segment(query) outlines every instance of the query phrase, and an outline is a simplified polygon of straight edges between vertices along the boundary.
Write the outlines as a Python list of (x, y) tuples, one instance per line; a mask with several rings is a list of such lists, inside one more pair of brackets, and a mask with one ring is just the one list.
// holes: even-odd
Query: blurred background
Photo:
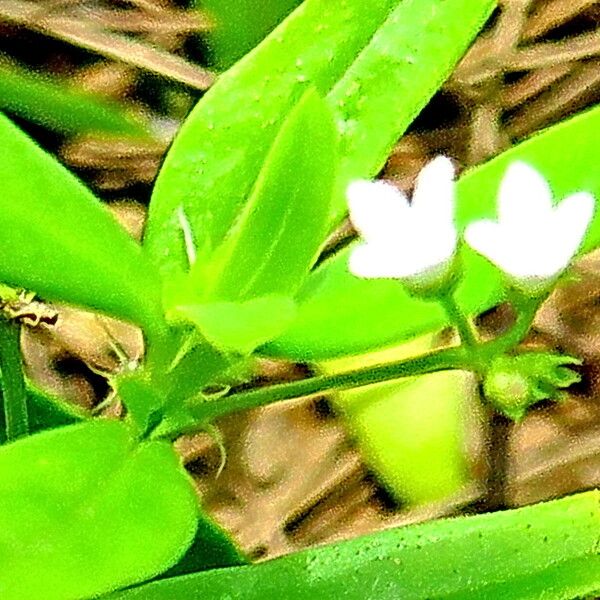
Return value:
[[(220, 446), (207, 434), (183, 437), (176, 443), (209, 511), (232, 533), (246, 552), (255, 559), (271, 557), (319, 543), (399, 524), (480, 511), (488, 474), (490, 425), (477, 401), (475, 384), (466, 373), (450, 373), (376, 386), (342, 394), (296, 401), (231, 416), (217, 423), (227, 456), (223, 470)], [(128, 0), (0, 0), (0, 108), (83, 180), (106, 203), (132, 235), (140, 239), (153, 182), (162, 159), (182, 120), (223, 71), (255, 46), (274, 26), (301, 3), (297, 0)], [(418, 170), (439, 152), (454, 158), (460, 170), (482, 162), (540, 130), (597, 103), (600, 98), (600, 4), (590, 0), (503, 0), (466, 56), (393, 151), (382, 175), (409, 193)], [(521, 424), (503, 428), (505, 464), (509, 506), (518, 506), (598, 486), (600, 476), (600, 255), (589, 255), (576, 265), (578, 277), (551, 297), (541, 309), (526, 345), (560, 350), (583, 359), (582, 382), (571, 388), (566, 403), (537, 406)], [(140, 333), (128, 325), (58, 305), (57, 323), (24, 328), (22, 340), (29, 375), (40, 385), (91, 411), (110, 393), (109, 374), (120, 368), (119, 345), (130, 359), (143, 353)], [(315, 366), (260, 360), (252, 385), (303, 378), (317, 372), (331, 372), (403, 357), (452, 340), (452, 332), (442, 332), (399, 348)], [(478, 325), (485, 336), (501, 331), (511, 317), (503, 306), (480, 317)], [(353, 232), (342, 223), (326, 251), (331, 252)]]

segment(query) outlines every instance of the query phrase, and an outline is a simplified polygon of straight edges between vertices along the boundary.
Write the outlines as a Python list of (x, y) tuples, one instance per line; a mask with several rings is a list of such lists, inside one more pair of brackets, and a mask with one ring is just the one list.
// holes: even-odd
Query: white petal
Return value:
[(509, 166), (501, 182), (498, 200), (498, 212), (499, 220), (503, 225), (512, 229), (516, 232), (523, 233), (528, 229), (534, 226), (544, 227), (547, 219), (550, 215), (552, 207), (552, 193), (546, 180), (536, 169), (522, 162), (516, 161)]
[(464, 237), (467, 244), (480, 254), (497, 264), (502, 260), (505, 242), (502, 235), (502, 228), (499, 224), (489, 220), (481, 220), (469, 224), (465, 230)]
[(411, 208), (426, 216), (426, 218), (445, 221), (454, 221), (454, 167), (450, 159), (444, 156), (438, 156), (427, 164), (420, 172), (417, 178), (414, 193), (412, 199)]
[(430, 269), (435, 267), (449, 260), (455, 253), (458, 237), (456, 230), (452, 225), (444, 224), (446, 225), (431, 223), (430, 227), (419, 229), (415, 228), (408, 237), (407, 253), (413, 257), (413, 261), (419, 266), (414, 271)]
[(353, 248), (350, 255), (348, 264), (350, 272), (357, 277), (366, 278), (397, 278), (399, 277), (397, 248), (382, 247), (375, 244), (360, 244)]
[(381, 241), (385, 239), (392, 239), (397, 236), (399, 228), (407, 223), (409, 208), (408, 201), (402, 192), (391, 185), (382, 181), (373, 182), (362, 180), (358, 180), (349, 184), (346, 192), (351, 220), (354, 226), (367, 241)]
[[(349, 270), (356, 276), (364, 278), (392, 278), (397, 279), (414, 278), (449, 261), (452, 256), (456, 240), (452, 240), (451, 244), (446, 243), (446, 247), (436, 246), (415, 246), (410, 239), (405, 239), (403, 245), (362, 244), (355, 247), (350, 254), (349, 263)], [(448, 252), (448, 245), (452, 251)]]
[(560, 247), (563, 257), (564, 269), (580, 247), (587, 229), (593, 216), (595, 207), (595, 199), (590, 193), (580, 192), (571, 195), (561, 201), (554, 211), (553, 220), (553, 225), (555, 240), (554, 245)]
[(465, 232), (465, 240), (473, 249), (484, 256), (506, 273), (516, 279), (527, 279), (539, 271), (539, 250), (530, 244), (526, 238), (512, 236), (510, 231), (504, 228), (503, 225), (489, 220), (482, 220), (469, 225)]

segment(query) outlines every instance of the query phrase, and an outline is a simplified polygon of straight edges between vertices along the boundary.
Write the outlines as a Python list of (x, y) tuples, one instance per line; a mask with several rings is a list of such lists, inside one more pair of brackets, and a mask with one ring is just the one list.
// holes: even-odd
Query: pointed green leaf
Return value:
[(164, 442), (135, 443), (126, 425), (115, 421), (93, 421), (44, 432), (2, 447), (0, 452), (0, 596), (5, 600), (63, 600), (87, 598), (153, 577), (173, 564), (182, 556), (194, 537), (198, 508), (193, 486), (170, 445)]
[(456, 600), (500, 599), (505, 600), (564, 600), (591, 595), (600, 590), (600, 558), (597, 551), (600, 540), (600, 494), (595, 491), (529, 507), (477, 516), (441, 520), (413, 526), (389, 530), (301, 552), (252, 566), (216, 570), (154, 583), (111, 595), (109, 600), (172, 600), (182, 598), (209, 600), (238, 599), (243, 600), (329, 598), (342, 597), (349, 600), (423, 600), (429, 598)]
[(65, 134), (82, 134), (92, 132), (101, 132), (109, 134), (128, 135), (139, 137), (149, 137), (149, 129), (147, 124), (129, 114), (117, 103), (100, 97), (96, 94), (79, 89), (59, 80), (36, 74), (10, 63), (2, 61), (0, 65), (0, 109), (19, 116), (32, 122)]
[(241, 303), (225, 302), (177, 306), (176, 312), (196, 325), (209, 342), (218, 348), (243, 354), (249, 354), (257, 347), (277, 337), (291, 325), (296, 315), (296, 305), (292, 299), (281, 296), (272, 295), (254, 298)]
[[(448, 325), (447, 317), (438, 304), (419, 300), (409, 295), (398, 282), (390, 280), (363, 280), (350, 274), (347, 267), (349, 247), (320, 267), (309, 279), (299, 295), (299, 317), (292, 327), (279, 339), (265, 349), (266, 353), (305, 360), (353, 354), (392, 344)], [(467, 171), (457, 184), (457, 223), (461, 231), (469, 222), (482, 218), (494, 218), (496, 214), (496, 199), (500, 182), (509, 164), (517, 159), (535, 166), (548, 180), (557, 201), (576, 191), (587, 190), (600, 199), (600, 172), (597, 167), (597, 148), (600, 131), (600, 106), (565, 122), (548, 129), (482, 165)], [(501, 273), (487, 261), (465, 246), (461, 254), (465, 276), (458, 289), (458, 297), (464, 310), (473, 315), (482, 312), (500, 301), (503, 296), (503, 283)], [(584, 250), (590, 250), (600, 245), (600, 211), (597, 210), (585, 241)]]
[(261, 0), (259, 11), (254, 0), (195, 0), (193, 5), (208, 12), (215, 22), (214, 28), (208, 33), (208, 45), (212, 60), (220, 69), (227, 68), (249, 51), (293, 9), (299, 4), (301, 0)]
[(337, 134), (329, 108), (313, 90), (309, 90), (285, 120), (273, 143), (249, 199), (223, 243), (212, 256), (208, 265), (199, 264), (199, 269), (192, 268), (190, 285), (204, 297), (212, 300), (241, 301), (267, 295), (293, 296), (301, 285), (316, 259), (327, 230), (335, 170)]
[(125, 231), (107, 210), (78, 180), (0, 113), (0, 179), (1, 183), (0, 206), (0, 282), (33, 290), (46, 298), (84, 306), (151, 327), (162, 318), (160, 297), (161, 285), (158, 274), (142, 252), (140, 247)]
[(343, 189), (351, 178), (373, 176), (381, 168), (393, 144), (431, 97), (463, 53), (495, 5), (493, 0), (351, 0), (333, 3), (328, 0), (306, 0), (267, 39), (219, 79), (216, 85), (204, 96), (184, 124), (169, 153), (157, 180), (150, 208), (145, 247), (164, 272), (185, 271), (187, 262), (177, 217), (182, 207), (189, 219), (199, 253), (209, 253), (221, 243), (250, 196), (276, 131), (308, 86), (314, 86), (331, 106), (341, 138), (341, 170), (337, 179), (333, 215), (336, 220), (344, 211)]

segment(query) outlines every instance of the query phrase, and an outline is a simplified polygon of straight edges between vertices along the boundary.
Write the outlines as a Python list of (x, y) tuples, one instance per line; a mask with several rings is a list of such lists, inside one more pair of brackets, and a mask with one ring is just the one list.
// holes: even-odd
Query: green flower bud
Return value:
[(547, 352), (528, 352), (511, 356), (500, 356), (493, 361), (485, 376), (483, 386), (485, 398), (499, 411), (515, 421), (519, 421), (523, 419), (529, 407), (543, 400), (561, 401), (565, 394), (560, 390), (580, 381), (580, 375), (565, 365), (580, 365), (581, 361), (573, 357)]

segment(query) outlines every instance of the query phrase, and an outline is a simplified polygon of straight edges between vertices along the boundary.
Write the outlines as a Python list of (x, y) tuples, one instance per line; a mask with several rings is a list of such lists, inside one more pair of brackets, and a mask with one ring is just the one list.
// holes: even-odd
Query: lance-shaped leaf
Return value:
[(6, 118), (0, 114), (0, 282), (33, 290), (47, 298), (84, 306), (114, 315), (152, 328), (162, 317), (160, 298), (161, 287), (159, 275), (142, 252), (140, 246), (131, 238), (101, 203), (70, 173)]
[(2, 447), (0, 452), (0, 596), (6, 600), (36, 600), (40, 598), (63, 600), (87, 598), (151, 578), (174, 564), (183, 554), (193, 540), (198, 516), (197, 500), (193, 486), (170, 445), (165, 442), (135, 443), (126, 424), (114, 421), (92, 421), (48, 431)]
[[(346, 249), (324, 264), (313, 273), (298, 296), (299, 314), (293, 325), (282, 337), (265, 349), (266, 353), (306, 360), (353, 354), (397, 343), (416, 335), (441, 328), (449, 324), (445, 314), (438, 304), (419, 300), (409, 295), (396, 280), (363, 280), (350, 274), (347, 266), (350, 249)], [(595, 108), (568, 121), (555, 126), (510, 149), (489, 162), (468, 171), (458, 182), (456, 216), (459, 229), (478, 219), (495, 217), (497, 194), (501, 180), (509, 164), (516, 160), (531, 164), (549, 181), (555, 201), (578, 191), (589, 191), (600, 200), (600, 172), (597, 167), (597, 142), (600, 131), (600, 108)], [(458, 289), (458, 297), (463, 309), (472, 315), (482, 312), (502, 300), (504, 290), (501, 272), (469, 248), (464, 246), (461, 257), (465, 275)], [(600, 211), (596, 210), (595, 216), (589, 228), (582, 251), (588, 251), (600, 245)]]
[(314, 90), (309, 90), (290, 113), (275, 138), (249, 198), (223, 242), (212, 256), (209, 265), (195, 264), (201, 268), (191, 270), (192, 284), (205, 298), (228, 301), (242, 301), (270, 294), (293, 296), (314, 264), (326, 234), (336, 168), (337, 133), (330, 109)]
[(0, 109), (61, 133), (70, 134), (81, 134), (91, 132), (134, 136), (140, 138), (148, 138), (150, 134), (148, 124), (126, 112), (118, 103), (99, 97), (95, 94), (78, 89), (63, 81), (36, 74), (3, 60), (0, 64)]
[(256, 348), (275, 338), (282, 333), (292, 324), (296, 314), (296, 304), (289, 297), (274, 295), (267, 295), (240, 302), (217, 302), (176, 306), (177, 315), (186, 319), (195, 324), (210, 343), (226, 352), (231, 351), (243, 354), (249, 354)]
[(215, 22), (214, 28), (208, 34), (208, 46), (212, 60), (219, 68), (227, 68), (249, 51), (276, 25), (299, 4), (301, 0), (262, 0), (258, 11), (254, 0), (194, 0), (194, 5), (200, 9), (208, 12)]
[(332, 108), (341, 138), (341, 170), (337, 179), (332, 219), (340, 218), (344, 209), (343, 190), (350, 178), (374, 176), (386, 159), (391, 147), (447, 76), (489, 14), (494, 4), (493, 0), (355, 0), (333, 3), (328, 0), (306, 0), (261, 44), (219, 79), (218, 83), (203, 97), (183, 126), (164, 162), (151, 202), (145, 247), (164, 272), (182, 272), (187, 264), (177, 217), (182, 206), (189, 219), (200, 256), (204, 261), (226, 236), (250, 196), (271, 144), (283, 120), (310, 84), (316, 88)]
[(600, 560), (597, 549), (600, 538), (600, 496), (598, 492), (590, 492), (563, 499), (511, 511), (436, 521), (420, 525), (390, 530), (293, 554), (257, 565), (215, 570), (147, 585), (111, 595), (110, 600), (168, 600), (179, 598), (262, 600), (268, 598), (283, 598), (287, 600), (342, 597), (349, 600), (423, 600), (427, 598), (454, 600), (477, 600), (501, 598), (505, 600), (564, 600), (591, 595), (600, 590)]
[(184, 317), (198, 325), (207, 339), (222, 348), (247, 353), (283, 333), (295, 316), (293, 297), (313, 266), (327, 231), (336, 166), (337, 134), (330, 109), (314, 90), (309, 90), (286, 119), (274, 140), (250, 197), (224, 241), (212, 255), (208, 264), (196, 259), (183, 286), (174, 287), (166, 306), (172, 316)]

